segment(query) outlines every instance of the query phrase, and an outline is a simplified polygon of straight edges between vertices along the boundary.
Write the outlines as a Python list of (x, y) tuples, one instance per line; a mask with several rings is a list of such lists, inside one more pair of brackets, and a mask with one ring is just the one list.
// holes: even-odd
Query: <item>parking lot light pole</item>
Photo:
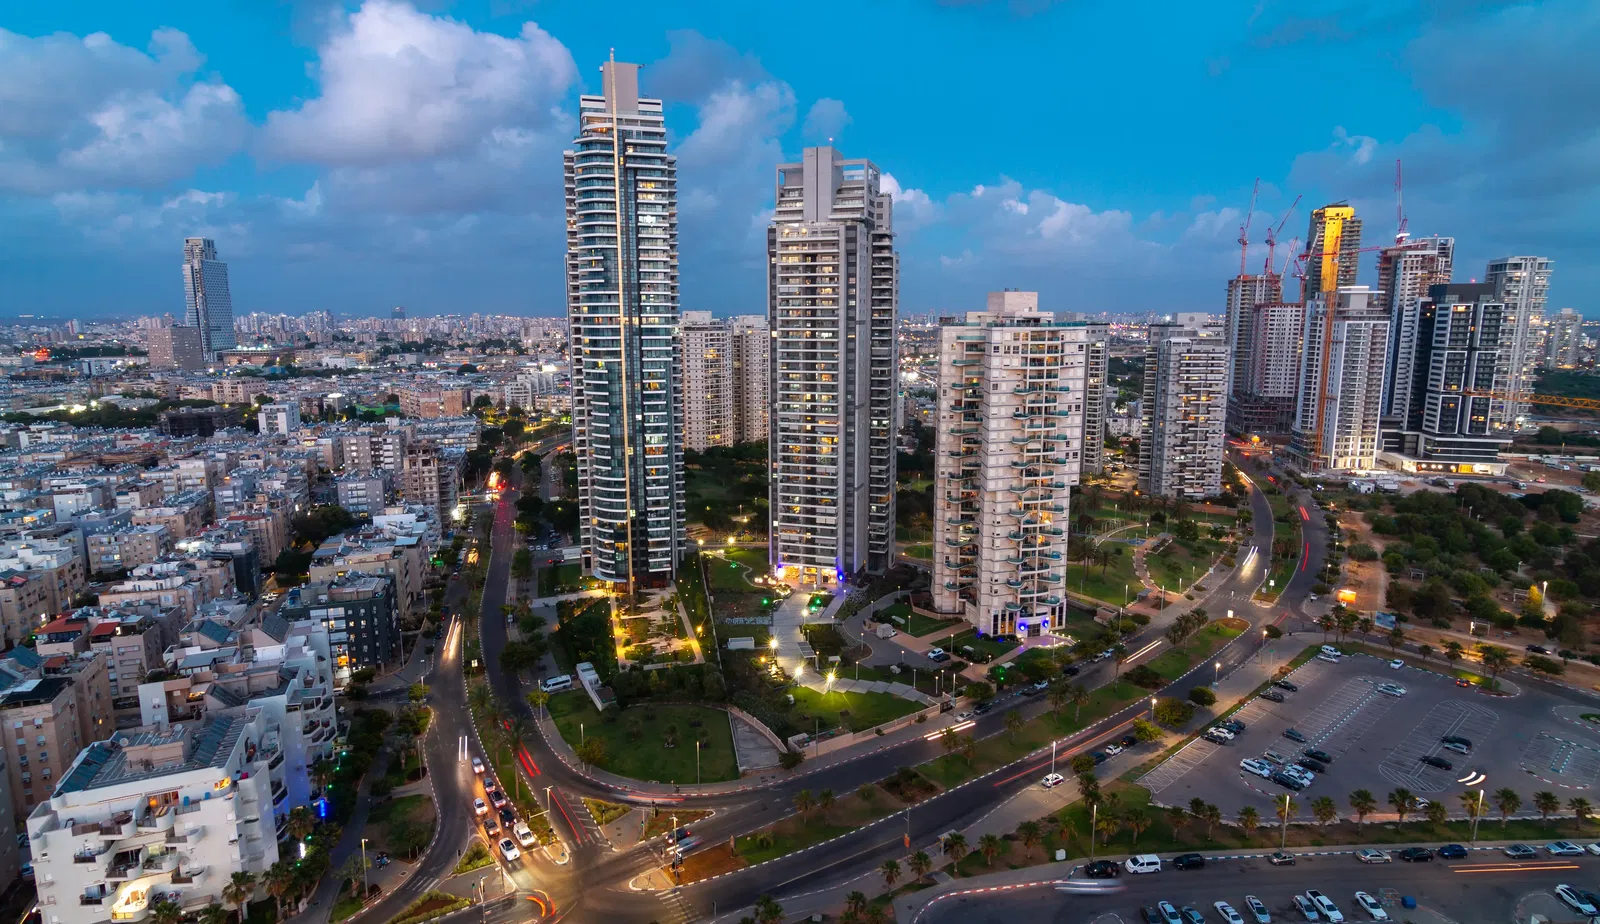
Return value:
[(1483, 809), (1485, 793), (1485, 789), (1480, 789), (1479, 794), (1477, 810), (1473, 813), (1471, 838), (1471, 842), (1475, 845), (1476, 841), (1479, 820), (1483, 813)]
[(1286, 849), (1286, 841), (1287, 823), (1291, 798), (1290, 794), (1286, 793), (1284, 796), (1285, 803), (1281, 826), (1281, 830), (1280, 849)]

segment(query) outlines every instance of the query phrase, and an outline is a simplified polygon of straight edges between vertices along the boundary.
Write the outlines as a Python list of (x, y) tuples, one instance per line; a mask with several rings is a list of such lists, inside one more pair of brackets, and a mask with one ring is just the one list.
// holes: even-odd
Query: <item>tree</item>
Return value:
[(1008, 736), (1008, 740), (1014, 744), (1016, 739), (1016, 733), (1024, 726), (1025, 722), (1020, 710), (1012, 709), (1007, 712), (1004, 719), (1004, 723)]
[(1030, 853), (1033, 847), (1040, 843), (1042, 839), (1042, 827), (1037, 821), (1028, 820), (1023, 822), (1018, 826), (1017, 833), (1023, 845), (1025, 853)]
[(1132, 844), (1136, 846), (1138, 836), (1151, 826), (1153, 820), (1147, 811), (1142, 808), (1132, 808), (1124, 813), (1123, 822), (1132, 834)]
[(214, 902), (199, 910), (198, 916), (198, 924), (226, 924), (228, 913), (224, 907)]
[(958, 864), (968, 851), (968, 845), (964, 835), (956, 831), (945, 838), (945, 853), (950, 856), (953, 864)]
[(1448, 819), (1448, 810), (1442, 802), (1437, 800), (1431, 800), (1424, 809), (1424, 814), (1428, 822), (1432, 825), (1443, 825)]
[(1444, 652), (1444, 656), (1453, 671), (1456, 662), (1462, 658), (1464, 651), (1463, 647), (1459, 642), (1453, 641), (1448, 641), (1443, 645)]
[(1215, 825), (1220, 824), (1222, 819), (1222, 813), (1217, 805), (1206, 803), (1199, 817), (1205, 826), (1205, 836), (1207, 840), (1211, 839)]
[(576, 755), (585, 765), (596, 767), (603, 767), (607, 759), (607, 751), (604, 740), (598, 736), (593, 738), (585, 738), (576, 750)]
[(1075, 707), (1074, 723), (1081, 719), (1081, 707), (1090, 700), (1091, 694), (1083, 685), (1075, 683), (1068, 687), (1068, 698)]
[(1428, 662), (1432, 655), (1436, 653), (1436, 649), (1432, 646), (1427, 644), (1418, 645), (1418, 654), (1424, 663)]
[(1069, 760), (1068, 765), (1074, 774), (1080, 775), (1085, 774), (1092, 774), (1096, 765), (1092, 754), (1083, 753), (1074, 756)]
[(263, 884), (269, 894), (274, 900), (278, 920), (283, 921), (282, 901), (296, 886), (295, 868), (292, 862), (285, 860), (279, 860), (267, 869), (263, 875)]
[(762, 895), (756, 902), (754, 908), (758, 924), (782, 924), (784, 913), (781, 905), (769, 895)]
[(816, 806), (816, 798), (810, 789), (802, 789), (793, 796), (793, 804), (803, 820), (807, 819)]
[(952, 754), (961, 748), (961, 739), (958, 733), (951, 727), (947, 727), (939, 734), (939, 743), (942, 749), (947, 755)]
[(1122, 821), (1113, 813), (1109, 811), (1100, 815), (1096, 824), (1097, 833), (1102, 837), (1102, 845), (1108, 845), (1111, 838), (1121, 829)]
[(1482, 801), (1483, 797), (1476, 791), (1461, 792), (1458, 797), (1469, 820), (1475, 819), (1481, 816)]
[(1195, 709), (1193, 705), (1171, 697), (1157, 699), (1153, 712), (1154, 719), (1159, 723), (1175, 729), (1184, 725), (1193, 718)]
[(315, 827), (316, 821), (311, 809), (306, 806), (298, 806), (290, 811), (286, 824), (287, 831), (294, 840), (301, 841), (311, 834)]
[(1154, 724), (1142, 718), (1135, 718), (1132, 727), (1132, 733), (1139, 742), (1146, 743), (1159, 740), (1163, 734), (1160, 728)]
[(824, 789), (818, 794), (817, 806), (820, 816), (826, 824), (828, 813), (836, 804), (836, 798), (832, 789)]
[(542, 690), (537, 689), (530, 692), (526, 695), (526, 700), (536, 715), (542, 715), (544, 710), (548, 703), (550, 698), (550, 694)]
[(1313, 814), (1319, 824), (1324, 827), (1337, 819), (1337, 811), (1336, 804), (1332, 798), (1327, 796), (1320, 796), (1313, 800), (1310, 807)]
[(909, 858), (908, 865), (913, 875), (919, 879), (926, 876), (931, 871), (932, 865), (931, 857), (924, 851), (918, 851)]
[(966, 684), (963, 688), (963, 694), (967, 697), (974, 700), (985, 700), (994, 695), (994, 690), (991, 684), (981, 681), (974, 681)]
[(1298, 814), (1300, 806), (1292, 797), (1286, 795), (1281, 801), (1275, 800), (1275, 813), (1281, 822), (1286, 823), (1289, 819), (1294, 817)]
[(1532, 798), (1533, 807), (1539, 812), (1542, 821), (1547, 821), (1551, 815), (1558, 811), (1561, 805), (1560, 799), (1553, 793), (1549, 791), (1537, 791)]
[(1566, 802), (1568, 807), (1581, 827), (1593, 813), (1593, 807), (1590, 801), (1583, 797), (1573, 797)]
[(1317, 624), (1324, 634), (1323, 642), (1326, 643), (1328, 638), (1329, 633), (1333, 632), (1336, 626), (1336, 622), (1334, 616), (1330, 613), (1318, 617)]
[(150, 903), (148, 908), (150, 924), (180, 924), (183, 918), (182, 908), (175, 902), (163, 898)]
[(1348, 803), (1355, 816), (1359, 828), (1364, 822), (1365, 817), (1375, 811), (1377, 805), (1376, 800), (1372, 793), (1365, 789), (1359, 789), (1349, 794)]
[(845, 897), (845, 915), (853, 920), (857, 920), (869, 905), (869, 901), (865, 894), (859, 891), (852, 891)]
[(1493, 798), (1496, 809), (1501, 814), (1503, 827), (1507, 824), (1510, 816), (1520, 808), (1522, 801), (1520, 795), (1514, 790), (1510, 788), (1502, 788), (1495, 791)]
[(1098, 780), (1092, 772), (1078, 773), (1077, 782), (1081, 800), (1087, 805), (1093, 806), (1103, 803), (1103, 796)]
[(976, 746), (976, 740), (974, 735), (963, 735), (961, 739), (960, 753), (970, 767), (975, 759), (977, 747)]
[(1253, 837), (1260, 824), (1260, 813), (1254, 806), (1247, 805), (1239, 810), (1237, 817), (1238, 823), (1244, 831), (1247, 837)]
[(1210, 688), (1202, 686), (1198, 686), (1193, 688), (1189, 691), (1188, 698), (1192, 703), (1202, 707), (1208, 707), (1212, 706), (1216, 703), (1217, 699), (1215, 692)]
[(1479, 646), (1483, 666), (1490, 673), (1491, 688), (1497, 688), (1498, 675), (1512, 664), (1512, 657), (1509, 651), (1502, 647), (1484, 644)]
[(1403, 788), (1397, 788), (1388, 794), (1387, 801), (1397, 814), (1397, 824), (1403, 824), (1407, 815), (1414, 811), (1416, 798), (1410, 790)]
[(899, 878), (901, 874), (899, 863), (893, 859), (886, 859), (879, 868), (884, 880), (885, 887), (892, 889), (894, 884)]
[(233, 872), (229, 880), (223, 887), (222, 896), (224, 902), (233, 906), (241, 924), (243, 924), (243, 905), (254, 895), (255, 881), (255, 875), (246, 871)]
[(1405, 643), (1406, 637), (1404, 630), (1397, 626), (1386, 635), (1386, 641), (1393, 653), (1397, 652)]

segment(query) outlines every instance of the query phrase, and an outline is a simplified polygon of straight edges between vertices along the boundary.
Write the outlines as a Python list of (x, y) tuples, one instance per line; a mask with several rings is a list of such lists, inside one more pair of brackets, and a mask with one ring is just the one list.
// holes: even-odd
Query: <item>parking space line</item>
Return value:
[[(1591, 787), (1600, 775), (1600, 749), (1586, 743), (1569, 740), (1543, 730), (1528, 746), (1520, 762), (1524, 770), (1547, 782), (1567, 788), (1579, 789)], [(1566, 781), (1547, 779), (1546, 773), (1559, 777), (1564, 777)]]
[(1201, 738), (1197, 738), (1188, 745), (1140, 779), (1139, 783), (1153, 794), (1158, 793), (1174, 783), (1219, 750), (1220, 746)]
[(1443, 791), (1455, 782), (1459, 771), (1432, 767), (1420, 762), (1425, 757), (1438, 754), (1442, 749), (1441, 739), (1448, 735), (1463, 735), (1481, 746), (1498, 721), (1498, 713), (1485, 707), (1447, 700), (1438, 704), (1425, 715), (1402, 740), (1379, 761), (1379, 771), (1386, 779), (1398, 786), (1404, 786), (1418, 793), (1435, 793)]

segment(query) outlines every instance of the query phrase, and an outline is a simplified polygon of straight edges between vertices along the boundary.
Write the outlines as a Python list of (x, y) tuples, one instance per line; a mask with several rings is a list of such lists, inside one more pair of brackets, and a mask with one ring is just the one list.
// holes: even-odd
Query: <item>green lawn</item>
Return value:
[(1204, 574), (1214, 559), (1222, 551), (1222, 543), (1204, 538), (1189, 542), (1172, 540), (1160, 553), (1146, 556), (1146, 564), (1152, 581), (1170, 591), (1189, 586)]
[(932, 560), (932, 545), (928, 543), (917, 543), (906, 547), (903, 551), (904, 556), (925, 560)]
[(913, 637), (919, 637), (942, 631), (948, 630), (963, 624), (964, 620), (957, 619), (941, 620), (929, 617), (914, 611), (910, 605), (902, 602), (894, 604), (879, 611), (877, 618), (880, 621), (889, 622)]
[[(823, 694), (805, 687), (795, 686), (788, 691), (794, 696), (794, 722), (802, 729), (814, 728), (814, 719), (820, 719), (820, 728), (842, 727), (852, 731), (863, 731), (916, 711), (919, 704), (889, 693), (834, 692)], [(841, 676), (852, 676), (847, 670)]]
[(1238, 636), (1242, 630), (1229, 628), (1213, 622), (1199, 631), (1180, 648), (1171, 648), (1147, 663), (1149, 667), (1168, 681), (1174, 680), (1189, 670), (1199, 658), (1209, 657), (1209, 653), (1218, 649), (1229, 640)]
[[(584, 691), (572, 691), (552, 696), (548, 709), (563, 737), (575, 750), (586, 737), (601, 737), (606, 743), (606, 759), (600, 767), (619, 776), (658, 782), (694, 783), (696, 779), (696, 734), (703, 731), (706, 739), (699, 752), (700, 782), (715, 782), (739, 778), (728, 714), (715, 708), (683, 704), (643, 704), (600, 716)], [(676, 746), (669, 748), (664, 745), (668, 726), (676, 726)]]
[(1132, 604), (1144, 584), (1136, 577), (1133, 565), (1133, 547), (1114, 541), (1107, 543), (1107, 550), (1113, 552), (1113, 556), (1106, 566), (1091, 565), (1086, 568), (1083, 564), (1069, 563), (1065, 571), (1065, 589), (1069, 592), (1086, 596), (1113, 606)]
[(430, 801), (425, 795), (415, 794), (381, 802), (371, 808), (368, 818), (369, 823), (378, 824), (386, 824), (394, 820), (411, 816)]
[(961, 649), (970, 647), (975, 652), (989, 655), (990, 659), (998, 658), (1018, 647), (1019, 643), (1014, 641), (1000, 642), (989, 636), (979, 637), (974, 630), (969, 629), (955, 636), (942, 646), (955, 657), (969, 658)]

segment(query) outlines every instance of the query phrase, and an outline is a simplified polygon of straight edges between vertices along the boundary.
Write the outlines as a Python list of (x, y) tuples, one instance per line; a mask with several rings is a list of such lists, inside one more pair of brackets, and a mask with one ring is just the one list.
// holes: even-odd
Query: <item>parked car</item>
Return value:
[(1400, 697), (1405, 696), (1407, 692), (1406, 688), (1397, 684), (1387, 682), (1378, 684), (1376, 688), (1377, 692), (1381, 694), (1396, 697)]
[(1308, 739), (1300, 732), (1296, 729), (1291, 727), (1284, 730), (1282, 734), (1283, 737), (1300, 743), (1305, 743)]
[(1293, 903), (1306, 922), (1317, 922), (1321, 920), (1319, 912), (1314, 904), (1302, 895), (1297, 894), (1292, 897)]
[(1275, 703), (1282, 703), (1286, 702), (1286, 698), (1280, 693), (1275, 690), (1268, 690), (1259, 695), (1261, 698)]
[(1191, 906), (1186, 905), (1181, 907), (1180, 912), (1185, 924), (1205, 924), (1205, 919), (1203, 914), (1197, 909)]
[(1157, 909), (1160, 913), (1164, 924), (1185, 924), (1176, 907), (1169, 902), (1165, 901), (1161, 901), (1157, 903)]
[(1443, 749), (1464, 755), (1471, 755), (1471, 750), (1470, 746), (1454, 742), (1446, 742), (1441, 745)]
[(1574, 843), (1566, 841), (1557, 841), (1546, 845), (1546, 851), (1553, 856), (1585, 856), (1585, 850), (1581, 847)]
[(1078, 676), (1081, 672), (1081, 667), (1076, 664), (1068, 664), (1061, 669), (1064, 676)]
[(1398, 670), (1405, 666), (1405, 662), (1401, 659), (1396, 658), (1389, 661), (1388, 666), (1392, 669)]
[(1118, 878), (1122, 871), (1121, 867), (1113, 861), (1105, 860), (1097, 860), (1086, 865), (1083, 869), (1086, 878)]
[(1042, 781), (1042, 787), (1047, 790), (1064, 783), (1064, 775), (1057, 773), (1050, 773), (1045, 776)]
[(1098, 751), (1092, 752), (1091, 757), (1097, 766), (1104, 763), (1109, 759), (1109, 755), (1103, 752)]
[(1530, 644), (1525, 647), (1527, 652), (1540, 655), (1546, 655), (1550, 653), (1548, 649), (1543, 646), (1535, 644)]
[(1144, 924), (1164, 924), (1164, 920), (1161, 914), (1153, 906), (1145, 905), (1140, 908), (1141, 918)]
[(1118, 743), (1113, 742), (1107, 744), (1105, 747), (1105, 753), (1109, 756), (1115, 756), (1123, 752), (1124, 748)]
[(1131, 874), (1139, 874), (1158, 873), (1161, 869), (1161, 859), (1155, 855), (1147, 854), (1129, 857), (1125, 862), (1125, 870)]
[(1554, 893), (1578, 914), (1590, 917), (1600, 916), (1600, 910), (1583, 894), (1569, 885), (1562, 884), (1556, 886)]
[(1363, 891), (1357, 891), (1354, 896), (1355, 903), (1374, 921), (1387, 921), (1391, 919), (1380, 903), (1369, 894)]
[(1308, 758), (1318, 761), (1324, 764), (1331, 764), (1335, 758), (1320, 749), (1311, 748), (1304, 751), (1303, 755)]
[(1205, 859), (1201, 854), (1195, 853), (1186, 853), (1176, 857), (1171, 861), (1174, 868), (1182, 870), (1197, 869), (1205, 868)]
[(1327, 920), (1333, 924), (1342, 924), (1344, 917), (1333, 901), (1318, 890), (1312, 889), (1305, 892), (1306, 897), (1312, 901)]
[(1213, 906), (1223, 920), (1224, 924), (1244, 924), (1242, 916), (1226, 901), (1216, 901)]
[(1441, 846), (1437, 851), (1437, 856), (1443, 859), (1462, 859), (1468, 856), (1467, 850), (1463, 845), (1451, 843)]
[(1441, 742), (1447, 744), (1457, 744), (1462, 745), (1470, 749), (1473, 744), (1471, 740), (1462, 736), (1456, 735), (1448, 735), (1441, 738)]
[(1280, 770), (1273, 773), (1268, 779), (1295, 792), (1303, 790), (1307, 784), (1299, 779), (1290, 775)]
[(1405, 862), (1427, 862), (1433, 860), (1433, 852), (1429, 849), (1425, 847), (1411, 847), (1400, 850), (1395, 853), (1396, 857)]
[(1139, 743), (1136, 735), (1128, 734), (1122, 737), (1118, 742), (1124, 749), (1134, 747)]
[(1270, 865), (1276, 866), (1295, 865), (1296, 861), (1294, 856), (1280, 851), (1275, 851), (1268, 857)]
[(1225, 728), (1235, 734), (1241, 733), (1247, 729), (1246, 723), (1231, 718), (1218, 723), (1219, 726)]
[(1200, 735), (1203, 739), (1219, 745), (1223, 745), (1230, 742), (1232, 738), (1222, 733), (1217, 729), (1209, 729)]
[(1537, 856), (1536, 851), (1528, 845), (1519, 843), (1510, 845), (1503, 849), (1504, 856), (1514, 859), (1532, 859)]
[(1326, 772), (1327, 766), (1321, 762), (1309, 757), (1302, 757), (1297, 761), (1297, 765), (1307, 770), (1317, 773), (1321, 773)]
[(1266, 761), (1254, 758), (1246, 758), (1240, 761), (1240, 768), (1254, 775), (1264, 778), (1269, 778), (1274, 771), (1273, 766)]
[(1453, 770), (1454, 766), (1452, 762), (1442, 757), (1434, 755), (1429, 755), (1421, 758), (1421, 762), (1427, 765), (1444, 770)]
[(1371, 864), (1391, 862), (1391, 857), (1384, 851), (1376, 849), (1369, 848), (1358, 851), (1355, 855), (1360, 862)]
[(1245, 903), (1257, 924), (1271, 924), (1271, 916), (1265, 905), (1255, 895), (1245, 895)]
[(1299, 689), (1298, 685), (1286, 679), (1275, 680), (1274, 686), (1296, 693)]

